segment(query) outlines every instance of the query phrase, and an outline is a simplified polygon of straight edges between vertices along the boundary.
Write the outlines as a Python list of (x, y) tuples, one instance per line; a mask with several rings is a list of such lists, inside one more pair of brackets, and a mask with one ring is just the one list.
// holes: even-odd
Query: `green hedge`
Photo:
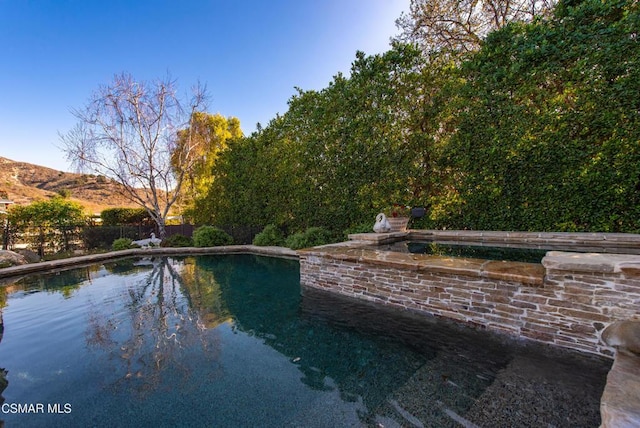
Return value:
[[(214, 180), (206, 195), (196, 201), (197, 222), (211, 224), (277, 226), (283, 230), (300, 230), (319, 225), (336, 232), (372, 219), (381, 208), (393, 203), (427, 207), (428, 215), (415, 224), (433, 228), (561, 231), (640, 232), (640, 45), (637, 32), (640, 27), (640, 6), (633, 0), (560, 0), (552, 16), (539, 18), (530, 24), (515, 22), (489, 34), (479, 50), (462, 55), (419, 52), (415, 46), (396, 44), (386, 53), (369, 56), (357, 52), (348, 77), (338, 74), (324, 90), (298, 91), (289, 101), (288, 111), (246, 138), (232, 141), (213, 166)], [(303, 245), (303, 235), (297, 235), (295, 246)]]
[(110, 208), (102, 211), (100, 215), (104, 226), (128, 225), (137, 224), (148, 224), (152, 223), (152, 219), (144, 208)]

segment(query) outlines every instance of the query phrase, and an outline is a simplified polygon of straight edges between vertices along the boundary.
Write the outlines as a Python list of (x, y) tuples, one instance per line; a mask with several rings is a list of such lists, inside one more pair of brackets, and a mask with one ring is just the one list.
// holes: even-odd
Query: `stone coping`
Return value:
[[(440, 241), (444, 237), (450, 238), (457, 236), (459, 240), (454, 240), (449, 242), (469, 242), (491, 244), (502, 242), (516, 241), (523, 238), (527, 242), (532, 242), (533, 236), (554, 242), (552, 246), (562, 247), (564, 243), (572, 242), (565, 247), (585, 250), (591, 248), (591, 242), (605, 242), (610, 246), (606, 252), (575, 252), (570, 250), (566, 251), (548, 251), (542, 261), (542, 265), (545, 270), (559, 270), (596, 273), (620, 273), (627, 277), (640, 277), (640, 235), (634, 234), (537, 232), (462, 231), (414, 230), (405, 232), (389, 233), (369, 233), (348, 235), (351, 240), (340, 245), (356, 248), (372, 248), (376, 245), (404, 240), (428, 238)], [(506, 271), (517, 267), (511, 262), (501, 262), (488, 265), (491, 269)], [(487, 277), (497, 278), (494, 273), (487, 273)], [(388, 254), (387, 259), (394, 260), (396, 256)], [(523, 267), (518, 267), (514, 280), (518, 280), (518, 271)], [(461, 268), (467, 264), (459, 258)], [(419, 255), (407, 255), (414, 259)], [(628, 250), (631, 254), (619, 253)], [(441, 263), (431, 260), (436, 266)], [(432, 258), (438, 256), (428, 256)]]
[(349, 240), (354, 241), (360, 241), (365, 242), (369, 244), (382, 244), (391, 243), (406, 239), (409, 237), (409, 232), (391, 232), (387, 233), (367, 233), (349, 234), (348, 236)]
[(340, 245), (341, 246), (327, 246), (301, 250), (297, 253), (302, 257), (326, 257), (331, 259), (356, 262), (362, 262), (370, 264), (408, 270), (435, 272), (452, 275), (460, 275), (521, 283), (536, 286), (542, 286), (545, 272), (543, 265), (530, 263), (503, 261), (497, 261), (471, 258), (449, 257), (432, 255), (404, 253), (378, 250), (370, 248), (359, 248)]
[(549, 251), (542, 261), (542, 265), (549, 270), (559, 270), (585, 272), (608, 273), (622, 273), (626, 276), (640, 276), (640, 255), (622, 254), (582, 253), (554, 251)]
[(610, 372), (608, 373), (606, 385), (602, 395), (600, 408), (602, 421), (601, 428), (615, 428), (636, 427), (640, 426), (640, 375), (640, 356), (636, 356), (622, 353), (616, 356)]
[(133, 249), (96, 254), (15, 266), (0, 269), (0, 278), (6, 278), (34, 273), (42, 273), (77, 266), (86, 265), (108, 260), (137, 256), (186, 255), (231, 254), (250, 254), (298, 259), (297, 253), (291, 249), (280, 247), (245, 245), (232, 245), (228, 246), (206, 247), (164, 247), (141, 249)]
[(628, 233), (608, 233), (586, 232), (537, 232), (515, 231), (488, 231), (466, 230), (410, 230), (409, 233), (414, 237), (420, 236), (442, 238), (454, 238), (457, 240), (471, 240), (475, 239), (490, 240), (543, 240), (547, 241), (582, 242), (588, 243), (595, 242), (606, 242), (625, 243), (640, 246), (640, 235)]
[(379, 244), (394, 242), (401, 240), (420, 240), (435, 241), (448, 243), (472, 242), (476, 244), (531, 247), (566, 250), (583, 250), (596, 252), (640, 254), (640, 235), (627, 233), (591, 233), (569, 232), (538, 232), (504, 231), (452, 230), (419, 230), (411, 229), (405, 232), (387, 233), (363, 233), (349, 235), (349, 239)]
[(638, 427), (640, 423), (640, 320), (626, 320), (615, 322), (607, 327), (602, 333), (601, 340), (608, 345), (616, 348), (616, 353), (614, 363), (607, 377), (607, 382), (601, 400), (601, 406), (602, 428)]

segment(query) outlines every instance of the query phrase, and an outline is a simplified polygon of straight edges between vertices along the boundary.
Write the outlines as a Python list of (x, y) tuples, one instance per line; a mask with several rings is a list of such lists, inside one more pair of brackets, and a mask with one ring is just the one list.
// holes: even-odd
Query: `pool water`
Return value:
[(600, 424), (599, 401), (610, 364), (607, 360), (513, 342), (426, 317), (392, 311), (366, 303), (300, 287), (298, 261), (255, 256), (231, 255), (122, 260), (48, 275), (33, 276), (0, 288), (4, 332), (0, 344), (0, 365), (7, 373), (0, 418), (7, 427), (83, 426), (296, 427), (396, 426), (474, 427), (519, 426), (596, 427)]
[(479, 244), (459, 244), (435, 242), (409, 242), (400, 242), (389, 246), (389, 250), (395, 251), (408, 252), (416, 254), (423, 254), (447, 256), (475, 258), (491, 260), (503, 260), (519, 262), (536, 263), (540, 263), (542, 259), (550, 249), (529, 248), (519, 247), (499, 247)]

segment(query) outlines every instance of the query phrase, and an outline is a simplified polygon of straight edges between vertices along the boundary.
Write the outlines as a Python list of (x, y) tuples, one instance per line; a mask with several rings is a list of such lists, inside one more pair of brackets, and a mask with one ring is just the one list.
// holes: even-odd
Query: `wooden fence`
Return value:
[[(37, 253), (42, 257), (47, 254), (51, 254), (63, 251), (70, 251), (100, 248), (109, 248), (114, 240), (120, 238), (128, 238), (134, 240), (149, 238), (152, 232), (159, 236), (157, 227), (153, 225), (90, 226), (82, 225), (58, 227), (48, 226), (33, 226), (19, 230), (13, 229), (7, 222), (2, 229), (2, 236), (0, 241), (3, 249), (11, 249), (28, 248)], [(252, 226), (218, 226), (231, 236), (235, 244), (247, 244), (251, 243), (255, 235), (261, 231), (262, 227)], [(178, 234), (191, 237), (197, 226), (189, 224), (182, 224), (178, 225), (167, 225), (165, 229), (167, 237)]]

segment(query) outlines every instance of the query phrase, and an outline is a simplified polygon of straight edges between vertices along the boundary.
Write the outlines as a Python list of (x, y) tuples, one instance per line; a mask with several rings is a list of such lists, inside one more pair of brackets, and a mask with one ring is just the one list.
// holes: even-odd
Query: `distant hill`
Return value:
[(135, 205), (122, 196), (118, 191), (120, 185), (116, 182), (103, 176), (99, 176), (88, 174), (80, 174), (64, 172), (41, 166), (23, 162), (17, 162), (0, 156), (0, 191), (7, 192), (8, 198), (18, 204), (25, 205), (37, 200), (45, 200), (58, 194), (67, 195), (70, 200), (80, 203), (90, 213), (99, 213), (106, 208), (119, 207), (134, 207)]

